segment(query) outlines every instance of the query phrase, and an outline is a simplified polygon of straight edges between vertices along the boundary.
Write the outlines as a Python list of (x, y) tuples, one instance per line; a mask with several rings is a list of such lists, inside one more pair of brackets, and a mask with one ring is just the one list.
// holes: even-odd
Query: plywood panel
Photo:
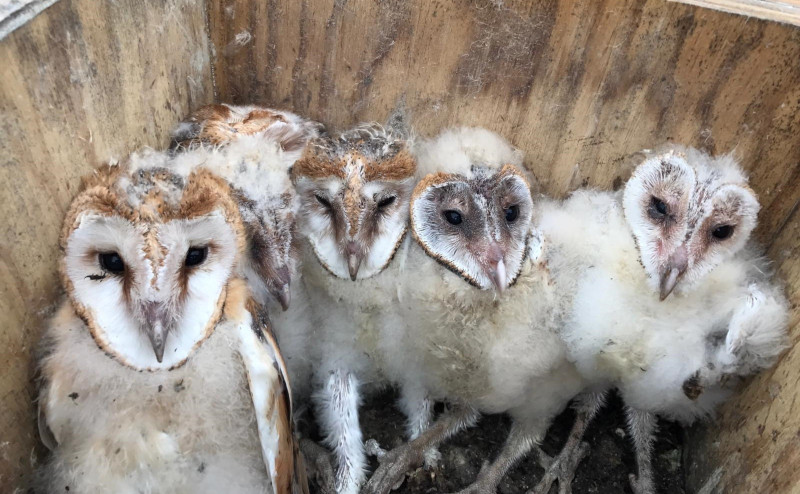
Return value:
[(242, 103), (253, 101), (306, 113), (338, 128), (365, 119), (383, 119), (400, 95), (405, 95), (420, 133), (429, 134), (448, 124), (484, 125), (507, 136), (527, 153), (527, 165), (537, 174), (547, 192), (560, 195), (576, 183), (608, 187), (620, 184), (628, 171), (619, 166), (631, 152), (672, 140), (720, 153), (735, 150), (741, 158), (765, 207), (759, 237), (768, 242), (786, 221), (800, 194), (794, 185), (800, 177), (800, 29), (788, 26), (660, 0), (544, 1), (391, 0), (378, 2), (359, 0), (210, 0), (209, 17), (216, 54), (216, 77), (220, 101)]
[[(713, 153), (737, 152), (763, 205), (757, 237), (770, 248), (794, 302), (794, 340), (798, 340), (798, 235), (800, 192), (800, 28), (661, 0), (516, 0), (512, 1), (424, 0), (209, 0), (209, 21), (215, 53), (215, 73), (220, 100), (237, 103), (255, 102), (298, 111), (338, 128), (369, 119), (382, 120), (401, 95), (405, 95), (419, 133), (427, 136), (448, 125), (482, 125), (505, 135), (526, 152), (526, 165), (537, 175), (545, 192), (560, 196), (578, 184), (612, 188), (623, 183), (630, 171), (624, 164), (630, 153), (671, 140), (703, 148)], [(715, 443), (720, 455), (693, 473), (694, 486), (701, 484), (722, 458), (731, 460), (719, 481), (730, 492), (785, 492), (798, 483), (798, 416), (800, 361), (797, 348), (773, 371), (757, 379), (725, 410), (722, 421), (697, 451), (711, 458), (708, 448)]]
[(31, 466), (35, 441), (29, 352), (37, 340), (44, 318), (60, 294), (56, 274), (57, 238), (64, 211), (75, 192), (80, 176), (103, 162), (121, 156), (142, 145), (165, 146), (170, 128), (190, 110), (213, 99), (203, 4), (189, 0), (97, 2), (93, 0), (62, 0), (0, 42), (0, 133), (0, 290), (0, 418), (0, 492), (9, 492), (22, 483)]

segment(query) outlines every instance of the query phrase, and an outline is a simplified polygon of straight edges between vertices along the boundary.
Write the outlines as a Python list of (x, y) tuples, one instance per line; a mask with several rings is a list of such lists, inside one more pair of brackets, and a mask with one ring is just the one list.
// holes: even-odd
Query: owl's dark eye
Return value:
[(648, 213), (651, 218), (656, 220), (660, 220), (665, 218), (668, 213), (668, 208), (665, 202), (658, 198), (653, 196), (651, 200), (650, 204), (648, 208)]
[(389, 206), (395, 202), (396, 197), (394, 196), (390, 196), (380, 200), (377, 204), (377, 207), (381, 209), (385, 208)]
[(516, 220), (519, 214), (519, 206), (513, 205), (504, 210), (505, 214), (506, 221), (510, 223)]
[(102, 269), (113, 274), (120, 274), (124, 272), (125, 268), (124, 262), (119, 254), (115, 252), (111, 252), (107, 253), (99, 253), (99, 263)]
[(315, 197), (318, 202), (323, 206), (328, 209), (331, 209), (331, 205), (329, 201), (325, 198), (319, 195), (315, 194)]
[(714, 238), (718, 240), (723, 240), (729, 238), (733, 234), (734, 228), (732, 225), (720, 225), (713, 229), (711, 233)]
[(448, 223), (454, 225), (458, 225), (462, 223), (463, 219), (461, 215), (458, 211), (452, 210), (444, 211), (444, 216)]
[(189, 267), (196, 266), (202, 264), (206, 260), (208, 252), (208, 246), (202, 247), (191, 247), (187, 252), (185, 260), (185, 266)]

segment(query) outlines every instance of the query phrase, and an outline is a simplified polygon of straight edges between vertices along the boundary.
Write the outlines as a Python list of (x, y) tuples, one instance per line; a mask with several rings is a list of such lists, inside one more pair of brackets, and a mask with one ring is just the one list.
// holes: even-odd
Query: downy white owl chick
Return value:
[[(415, 242), (410, 248), (402, 275), (398, 280), (399, 301), (383, 319), (385, 346), (396, 351), (386, 352), (392, 379), (403, 386), (421, 382), (432, 398), (448, 401), (455, 406), (412, 442), (384, 455), (381, 465), (366, 486), (366, 493), (387, 493), (410, 467), (419, 464), (425, 451), (476, 420), (478, 412), (495, 413), (508, 412), (515, 421), (502, 452), (464, 492), (477, 493), (493, 492), (507, 470), (542, 439), (550, 421), (583, 386), (575, 368), (566, 360), (566, 352), (557, 328), (568, 305), (567, 297), (560, 296), (561, 286), (552, 279), (540, 258), (533, 262), (527, 258), (534, 206), (527, 180), (517, 165), (521, 164), (521, 154), (498, 136), (482, 129), (453, 129), (424, 145), (420, 155), (420, 169), (448, 171), (429, 174), (415, 187), (410, 206), (411, 226)], [(540, 239), (533, 233), (532, 239), (539, 247)]]
[(545, 493), (554, 479), (567, 484), (579, 460), (578, 444), (588, 422), (602, 404), (604, 389), (616, 385), (626, 404), (629, 425), (636, 448), (639, 476), (630, 478), (635, 493), (654, 493), (650, 459), (656, 414), (688, 423), (711, 414), (716, 406), (729, 395), (730, 376), (748, 374), (771, 365), (784, 347), (788, 305), (777, 288), (771, 285), (762, 261), (744, 247), (755, 225), (759, 203), (732, 157), (714, 158), (691, 148), (650, 157), (637, 167), (622, 194), (581, 191), (543, 217), (542, 230), (555, 249), (586, 258), (572, 313), (563, 331), (571, 356), (593, 392), (581, 398), (576, 425), (564, 451), (537, 490)]
[[(407, 227), (409, 197), (415, 182), (416, 164), (408, 149), (409, 135), (404, 121), (395, 119), (393, 125), (363, 124), (332, 138), (321, 138), (311, 142), (304, 157), (297, 161), (291, 172), (301, 203), (301, 231), (307, 242), (307, 255), (302, 274), (320, 325), (311, 340), (315, 362), (314, 380), (316, 416), (328, 446), (333, 450), (337, 460), (336, 489), (339, 493), (356, 493), (365, 478), (366, 459), (358, 417), (358, 409), (363, 391), (385, 385), (377, 352), (376, 318), (395, 296), (397, 262), (395, 254), (403, 243)], [(401, 403), (422, 403), (411, 411), (405, 406), (411, 424), (408, 432), (413, 433), (429, 421), (430, 407), (415, 398)]]
[(102, 168), (89, 178), (68, 211), (60, 240), (62, 281), (68, 297), (47, 328), (41, 346), (39, 368), (42, 385), (39, 398), (39, 426), (46, 444), (54, 450), (38, 474), (39, 487), (46, 492), (234, 492), (275, 493), (307, 492), (304, 467), (293, 438), (290, 396), (282, 359), (272, 337), (266, 312), (252, 299), (244, 282), (233, 277), (246, 241), (238, 208), (225, 181), (202, 169), (184, 175), (169, 169), (167, 153), (148, 152), (132, 156), (124, 166)]
[(320, 135), (321, 125), (288, 112), (255, 106), (238, 106), (219, 104), (203, 106), (178, 125), (173, 134), (173, 149), (189, 152), (175, 165), (189, 168), (203, 166), (227, 180), (235, 190), (247, 235), (247, 247), (249, 254), (242, 266), (251, 288), (262, 303), (266, 302), (266, 293), (272, 294), (284, 310), (288, 309), (292, 296), (291, 281), (298, 269), (299, 255), (296, 232), (296, 217), (298, 213), (299, 202), (289, 176), (289, 169), (303, 153), (309, 140)]

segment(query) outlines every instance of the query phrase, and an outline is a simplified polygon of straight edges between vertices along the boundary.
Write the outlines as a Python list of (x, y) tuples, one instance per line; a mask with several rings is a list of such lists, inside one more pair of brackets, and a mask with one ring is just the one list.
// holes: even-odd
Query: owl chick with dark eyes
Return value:
[(756, 222), (759, 204), (742, 171), (730, 155), (714, 158), (696, 150), (673, 147), (671, 151), (650, 157), (638, 166), (621, 194), (580, 191), (562, 204), (546, 204), (541, 229), (555, 251), (580, 257), (585, 268), (576, 288), (575, 301), (563, 332), (571, 356), (591, 390), (578, 400), (578, 418), (566, 447), (535, 492), (546, 493), (557, 478), (562, 492), (568, 489), (572, 473), (587, 449), (579, 441), (589, 421), (602, 405), (606, 388), (617, 387), (623, 398), (639, 467), (639, 475), (630, 477), (633, 490), (638, 494), (654, 493), (651, 456), (656, 414), (688, 424), (711, 415), (716, 407), (729, 396), (736, 379), (772, 365), (786, 345), (787, 303), (779, 288), (771, 282), (763, 261), (746, 245)]
[[(381, 465), (364, 488), (370, 494), (389, 492), (408, 470), (421, 464), (426, 451), (477, 420), (479, 413), (509, 413), (513, 419), (513, 427), (500, 453), (463, 493), (492, 493), (510, 467), (532, 450), (546, 461), (538, 446), (552, 420), (583, 387), (583, 382), (568, 359), (557, 328), (569, 306), (569, 297), (563, 295), (561, 285), (553, 282), (541, 259), (541, 240), (530, 224), (537, 214), (525, 173), (521, 170), (522, 155), (501, 137), (484, 129), (452, 129), (419, 147), (419, 168), (428, 174), (417, 184), (410, 203), (411, 228), (415, 242), (410, 246), (403, 271), (397, 281), (398, 302), (386, 310), (382, 319), (382, 345), (395, 351), (386, 352), (388, 375), (402, 387), (419, 384), (430, 397), (451, 403), (452, 407), (415, 440), (381, 456)], [(535, 260), (528, 257), (533, 249)]]
[[(380, 350), (377, 346), (378, 316), (395, 297), (395, 282), (406, 239), (408, 203), (415, 180), (416, 163), (409, 150), (410, 139), (406, 116), (401, 112), (394, 115), (387, 126), (376, 124), (362, 124), (335, 137), (317, 139), (311, 142), (304, 157), (297, 161), (292, 170), (292, 177), (301, 202), (301, 232), (306, 241), (307, 255), (303, 270), (304, 281), (319, 324), (310, 341), (314, 356), (313, 399), (325, 441), (335, 454), (337, 466), (335, 486), (338, 493), (356, 494), (365, 478), (366, 459), (358, 415), (362, 393), (387, 384), (382, 372)], [(408, 433), (413, 436), (426, 427), (430, 419), (431, 408), (424, 396), (404, 395), (400, 403), (409, 418)]]
[(303, 463), (293, 435), (291, 397), (283, 361), (271, 333), (268, 317), (235, 272), (244, 255), (245, 233), (237, 204), (227, 183), (204, 169), (181, 173), (171, 168), (167, 153), (148, 152), (133, 155), (123, 166), (102, 168), (88, 179), (67, 213), (60, 241), (62, 281), (68, 297), (47, 327), (40, 349), (39, 427), (45, 443), (53, 452), (38, 473), (38, 487), (44, 492), (212, 492), (287, 493), (308, 492)]

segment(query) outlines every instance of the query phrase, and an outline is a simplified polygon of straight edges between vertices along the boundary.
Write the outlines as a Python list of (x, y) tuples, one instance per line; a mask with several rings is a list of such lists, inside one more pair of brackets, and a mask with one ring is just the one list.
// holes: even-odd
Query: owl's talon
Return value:
[(381, 464), (387, 453), (387, 450), (383, 449), (378, 442), (374, 439), (370, 439), (365, 442), (364, 446), (365, 452), (368, 456), (372, 456), (376, 458)]
[(589, 453), (589, 444), (585, 442), (581, 442), (575, 447), (563, 450), (552, 462), (550, 466), (546, 468), (543, 476), (539, 483), (527, 494), (548, 494), (554, 481), (558, 480), (559, 490), (559, 494), (571, 494), (571, 484), (578, 466)]
[(333, 467), (329, 452), (324, 448), (313, 441), (303, 438), (300, 442), (300, 448), (304, 457), (305, 457), (309, 476), (315, 480), (319, 488), (319, 492), (323, 494), (332, 494), (336, 493), (335, 480), (335, 476)]
[(406, 473), (420, 466), (424, 463), (424, 453), (408, 444), (405, 444), (385, 453), (379, 466), (362, 490), (362, 494), (386, 494), (400, 487), (405, 480)]
[[(494, 494), (497, 490), (497, 486), (495, 482), (479, 475), (479, 479), (472, 484), (461, 490), (454, 494)], [(488, 463), (483, 463), (482, 472), (488, 468)]]
[(424, 459), (423, 466), (426, 471), (438, 470), (442, 458), (441, 454), (437, 448), (431, 448), (424, 453)]

